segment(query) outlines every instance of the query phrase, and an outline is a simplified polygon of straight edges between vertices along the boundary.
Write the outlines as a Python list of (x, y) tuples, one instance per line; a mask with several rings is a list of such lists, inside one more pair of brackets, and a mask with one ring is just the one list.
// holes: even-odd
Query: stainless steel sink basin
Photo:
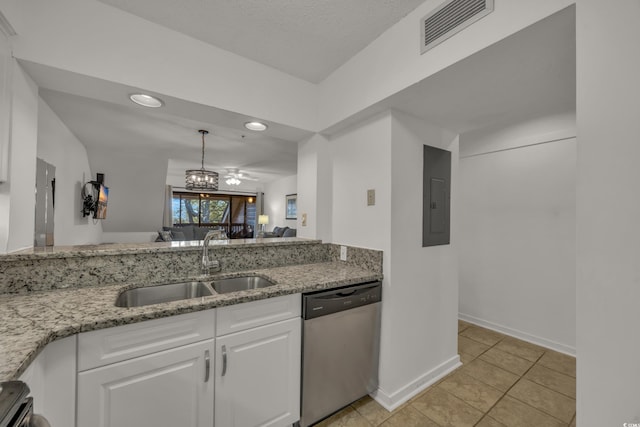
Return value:
[(213, 295), (213, 291), (209, 283), (203, 282), (194, 281), (190, 282), (186, 282), (137, 288), (124, 291), (117, 298), (115, 305), (119, 307), (136, 307), (179, 300), (194, 298)]
[(275, 283), (261, 277), (255, 276), (246, 276), (242, 277), (238, 277), (214, 280), (212, 285), (215, 291), (221, 294), (233, 292), (267, 287), (275, 285)]

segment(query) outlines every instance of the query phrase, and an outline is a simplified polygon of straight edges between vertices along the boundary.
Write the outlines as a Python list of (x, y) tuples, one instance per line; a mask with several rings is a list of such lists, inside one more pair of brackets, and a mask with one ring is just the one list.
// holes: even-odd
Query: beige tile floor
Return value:
[(458, 329), (458, 349), (463, 363), (461, 367), (427, 389), (393, 412), (388, 412), (368, 396), (363, 398), (318, 424), (318, 427), (490, 427), (575, 427), (576, 397), (576, 369), (575, 358), (473, 325), (459, 320)]

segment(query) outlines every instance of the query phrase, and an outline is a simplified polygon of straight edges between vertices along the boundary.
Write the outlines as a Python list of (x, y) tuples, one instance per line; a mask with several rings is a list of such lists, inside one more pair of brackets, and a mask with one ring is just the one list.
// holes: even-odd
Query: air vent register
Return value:
[(421, 53), (425, 52), (439, 44), (488, 14), (494, 10), (494, 0), (451, 0), (444, 3), (424, 17), (421, 21), (421, 30), (422, 34), (421, 45)]

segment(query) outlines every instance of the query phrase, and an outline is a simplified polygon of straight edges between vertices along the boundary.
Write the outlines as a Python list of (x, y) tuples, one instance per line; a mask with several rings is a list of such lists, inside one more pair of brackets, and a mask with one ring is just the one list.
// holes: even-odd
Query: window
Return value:
[(253, 231), (256, 225), (256, 196), (229, 195), (205, 193), (173, 192), (172, 202), (173, 222), (176, 226), (190, 224), (207, 227), (220, 227), (224, 229), (229, 237), (253, 237)]

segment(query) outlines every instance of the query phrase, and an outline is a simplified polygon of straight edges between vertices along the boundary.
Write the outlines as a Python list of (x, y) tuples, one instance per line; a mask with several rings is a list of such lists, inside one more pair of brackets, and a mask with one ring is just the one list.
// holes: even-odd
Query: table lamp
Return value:
[(264, 237), (265, 231), (265, 225), (269, 223), (269, 219), (268, 215), (259, 215), (258, 219), (258, 223), (260, 226), (260, 230), (258, 234), (258, 237)]

